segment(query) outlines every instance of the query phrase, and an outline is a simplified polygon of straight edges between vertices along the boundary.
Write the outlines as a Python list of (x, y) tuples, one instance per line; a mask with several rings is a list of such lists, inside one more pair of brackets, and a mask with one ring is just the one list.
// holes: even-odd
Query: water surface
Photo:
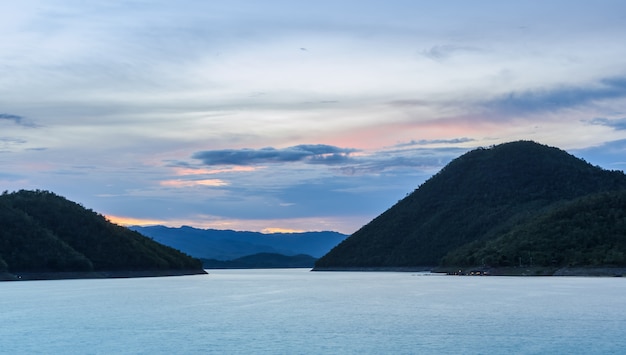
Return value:
[(75, 280), (11, 282), (0, 283), (0, 307), (2, 324), (0, 330), (0, 353), (60, 353), (103, 354), (119, 353), (148, 354), (160, 353), (297, 354), (350, 353), (371, 354), (391, 353), (398, 354), (576, 353), (621, 354), (626, 346), (626, 280), (618, 278), (548, 277), (463, 277), (384, 272), (312, 272), (302, 269), (284, 270), (210, 270), (210, 275), (132, 279)]

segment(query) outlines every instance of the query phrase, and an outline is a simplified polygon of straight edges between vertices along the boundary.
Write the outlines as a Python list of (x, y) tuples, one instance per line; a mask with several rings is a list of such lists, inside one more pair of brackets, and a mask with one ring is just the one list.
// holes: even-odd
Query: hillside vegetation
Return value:
[(163, 271), (186, 270), (190, 273), (203, 273), (200, 261), (190, 257), (172, 248), (160, 244), (140, 234), (109, 222), (102, 216), (75, 203), (48, 191), (30, 191), (22, 190), (14, 193), (4, 192), (0, 197), (0, 271), (16, 274), (25, 273), (96, 272), (118, 272), (143, 271)]
[[(472, 266), (489, 264), (493, 266), (509, 265), (530, 264), (529, 251), (535, 264), (558, 266), (579, 265), (625, 265), (622, 248), (625, 239), (623, 194), (621, 190), (626, 189), (626, 177), (622, 171), (608, 171), (594, 166), (559, 149), (527, 141), (519, 141), (471, 151), (454, 160), (405, 198), (346, 239), (317, 262), (316, 269), (369, 268), (467, 265)], [(610, 203), (613, 207), (603, 207)]]
[(626, 190), (610, 193), (606, 192), (583, 197), (554, 209), (536, 218), (516, 226), (509, 231), (493, 239), (475, 241), (448, 254), (443, 260), (442, 265), (469, 266), (479, 264), (502, 267), (517, 266), (574, 266), (626, 266)]

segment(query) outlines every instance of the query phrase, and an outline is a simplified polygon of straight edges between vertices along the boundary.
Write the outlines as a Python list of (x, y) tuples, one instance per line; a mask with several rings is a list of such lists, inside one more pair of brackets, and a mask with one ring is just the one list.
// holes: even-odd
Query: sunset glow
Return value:
[(204, 179), (202, 180), (168, 180), (160, 182), (160, 185), (168, 187), (182, 188), (186, 187), (201, 186), (211, 186), (216, 187), (225, 186), (229, 184), (223, 180), (217, 179)]
[(160, 220), (133, 218), (135, 217), (122, 217), (118, 216), (106, 215), (106, 219), (113, 223), (124, 226), (142, 226), (157, 225), (166, 223), (166, 221)]

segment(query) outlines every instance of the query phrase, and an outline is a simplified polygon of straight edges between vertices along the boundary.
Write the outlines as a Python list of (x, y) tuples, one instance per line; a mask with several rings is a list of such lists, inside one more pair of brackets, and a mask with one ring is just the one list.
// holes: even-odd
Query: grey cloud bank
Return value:
[(607, 78), (599, 80), (597, 83), (588, 83), (586, 87), (578, 86), (565, 86), (561, 85), (553, 88), (538, 89), (521, 92), (513, 92), (505, 96), (487, 103), (486, 107), (495, 109), (500, 113), (535, 113), (545, 111), (555, 111), (567, 108), (573, 108), (603, 100), (618, 99), (626, 97), (626, 76)]
[(250, 165), (270, 163), (303, 162), (332, 165), (347, 162), (349, 154), (358, 151), (355, 149), (342, 148), (321, 144), (316, 145), (299, 145), (281, 149), (277, 149), (270, 147), (259, 149), (242, 149), (236, 150), (232, 149), (203, 151), (195, 153), (192, 158), (201, 160), (206, 165)]
[(0, 113), (0, 121), (7, 121), (12, 122), (18, 125), (26, 125), (24, 117), (19, 116), (17, 115), (2, 113)]
[(609, 119), (605, 118), (597, 118), (593, 119), (588, 121), (588, 122), (593, 125), (598, 125), (605, 126), (613, 128), (617, 130), (626, 130), (626, 118)]

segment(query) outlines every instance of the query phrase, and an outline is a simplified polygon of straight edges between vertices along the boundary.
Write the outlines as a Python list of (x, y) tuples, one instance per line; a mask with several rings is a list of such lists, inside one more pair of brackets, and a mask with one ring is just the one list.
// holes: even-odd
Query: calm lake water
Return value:
[(121, 353), (144, 354), (401, 354), (591, 354), (623, 354), (626, 348), (626, 278), (534, 277), (464, 277), (428, 275), (413, 273), (312, 272), (303, 269), (285, 270), (210, 270), (210, 275), (158, 278), (8, 282), (0, 283), (0, 353), (17, 354), (54, 353), (106, 354)]

